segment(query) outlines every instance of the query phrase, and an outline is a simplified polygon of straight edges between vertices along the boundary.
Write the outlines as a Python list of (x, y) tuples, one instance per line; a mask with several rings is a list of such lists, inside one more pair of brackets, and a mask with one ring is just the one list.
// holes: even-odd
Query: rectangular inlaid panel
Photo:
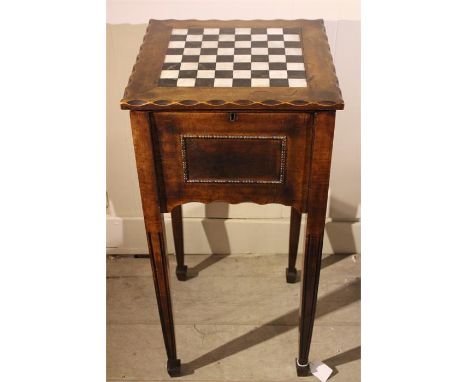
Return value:
[(307, 87), (300, 28), (236, 28), (173, 28), (171, 34), (158, 84), (161, 87)]
[(283, 183), (285, 178), (285, 166), (287, 137), (283, 136), (202, 135), (182, 135), (181, 140), (184, 175), (184, 182), (213, 183), (251, 183), (255, 184), (266, 183)]

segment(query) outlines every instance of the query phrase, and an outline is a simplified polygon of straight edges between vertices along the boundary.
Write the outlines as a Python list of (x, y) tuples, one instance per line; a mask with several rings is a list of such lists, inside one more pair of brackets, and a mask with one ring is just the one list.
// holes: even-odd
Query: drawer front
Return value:
[(309, 113), (263, 113), (241, 112), (236, 113), (222, 112), (181, 112), (170, 113), (162, 112), (153, 114), (154, 142), (156, 155), (163, 186), (163, 193), (161, 197), (166, 203), (168, 211), (179, 204), (191, 201), (211, 202), (216, 200), (234, 203), (250, 201), (260, 203), (278, 203), (294, 206), (300, 210), (304, 192), (306, 164), (310, 149), (312, 118)]

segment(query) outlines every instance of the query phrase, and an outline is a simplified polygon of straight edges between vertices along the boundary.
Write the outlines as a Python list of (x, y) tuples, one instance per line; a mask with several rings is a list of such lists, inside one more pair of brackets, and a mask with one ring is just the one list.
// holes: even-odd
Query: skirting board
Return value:
[[(257, 254), (278, 253), (288, 253), (289, 219), (285, 218), (269, 219), (224, 219), (202, 218), (184, 218), (183, 225), (185, 254), (240, 254), (253, 253)], [(124, 218), (107, 216), (107, 255), (131, 255), (148, 253), (144, 224), (143, 218)], [(323, 253), (360, 253), (360, 221), (327, 221), (323, 249)], [(165, 219), (168, 253), (174, 253), (174, 246), (170, 219)], [(303, 233), (306, 219), (302, 219), (299, 253), (303, 252)]]

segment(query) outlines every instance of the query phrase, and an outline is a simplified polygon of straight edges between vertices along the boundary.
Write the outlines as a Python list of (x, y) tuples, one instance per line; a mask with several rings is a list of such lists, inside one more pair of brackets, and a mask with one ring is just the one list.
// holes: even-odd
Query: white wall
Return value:
[(237, 0), (233, 1), (221, 0), (107, 0), (107, 23), (112, 24), (130, 23), (135, 24), (147, 22), (149, 18), (158, 19), (219, 19), (223, 20), (236, 19), (310, 19), (321, 18), (325, 20), (360, 20), (360, 0)]
[[(336, 128), (331, 175), (327, 232), (324, 247), (324, 252), (359, 252), (360, 180), (360, 40), (359, 1), (236, 1), (234, 8), (231, 1), (219, 0), (183, 1), (179, 0), (149, 1), (114, 1), (108, 1), (107, 55), (107, 187), (113, 218), (108, 219), (108, 253), (142, 253), (147, 251), (143, 227), (142, 215), (128, 113), (120, 110), (119, 104), (146, 28), (146, 23), (149, 18), (163, 19), (167, 18), (184, 19), (191, 18), (206, 19), (210, 18), (227, 19), (324, 18), (328, 36), (345, 104), (345, 110), (337, 113)], [(251, 204), (229, 205), (221, 203), (205, 206), (195, 203), (184, 206), (186, 247), (187, 253), (232, 252), (287, 252), (287, 240), (289, 209), (279, 205), (260, 206)], [(171, 232), (168, 226), (168, 248), (172, 251)], [(260, 234), (263, 240), (255, 240)]]

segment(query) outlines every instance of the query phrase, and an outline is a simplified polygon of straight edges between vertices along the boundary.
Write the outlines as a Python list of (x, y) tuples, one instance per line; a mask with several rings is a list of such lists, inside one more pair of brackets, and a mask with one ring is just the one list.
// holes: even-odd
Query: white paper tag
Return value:
[(315, 362), (310, 362), (309, 366), (312, 374), (316, 377), (322, 382), (326, 382), (330, 376), (332, 374), (333, 370), (321, 361), (313, 361)]

